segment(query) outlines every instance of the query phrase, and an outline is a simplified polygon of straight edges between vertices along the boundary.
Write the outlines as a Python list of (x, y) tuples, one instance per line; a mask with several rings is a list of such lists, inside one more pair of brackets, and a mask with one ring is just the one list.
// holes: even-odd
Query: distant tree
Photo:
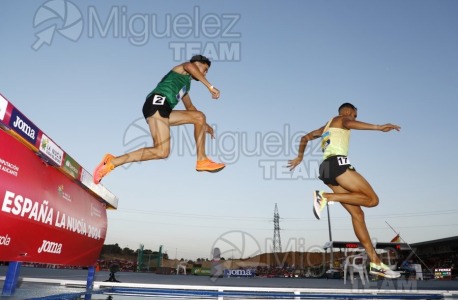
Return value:
[(103, 245), (102, 249), (101, 254), (120, 254), (122, 253), (122, 249), (120, 248), (118, 244), (109, 244), (107, 245)]
[(122, 253), (123, 255), (127, 255), (134, 256), (135, 254), (135, 252), (131, 249), (127, 247), (126, 247), (122, 249)]

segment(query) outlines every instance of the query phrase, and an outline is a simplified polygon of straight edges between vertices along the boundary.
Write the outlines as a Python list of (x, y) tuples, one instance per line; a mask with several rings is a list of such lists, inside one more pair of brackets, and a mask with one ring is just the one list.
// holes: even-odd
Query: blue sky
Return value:
[[(285, 168), (288, 159), (295, 158), (299, 136), (321, 126), (336, 113), (340, 103), (351, 102), (358, 107), (358, 119), (373, 123), (395, 123), (402, 127), (401, 132), (352, 132), (350, 158), (353, 164), (371, 183), (381, 200), (378, 207), (365, 209), (368, 227), (373, 239), (388, 241), (396, 235), (387, 224), (393, 226), (407, 242), (412, 243), (458, 235), (458, 204), (451, 188), (456, 184), (458, 163), (452, 150), (457, 148), (455, 119), (458, 113), (458, 3), (453, 1), (116, 1), (1, 1), (0, 6), (0, 63), (0, 92), (87, 170), (91, 171), (106, 152), (118, 155), (152, 142), (141, 112), (145, 97), (172, 67), (188, 59), (191, 52), (202, 52), (212, 57), (213, 63), (207, 77), (222, 93), (216, 102), (201, 84), (193, 81), (190, 95), (196, 107), (204, 112), (216, 131), (216, 139), (207, 142), (208, 153), (215, 160), (226, 162), (228, 166), (218, 174), (196, 173), (191, 125), (172, 129), (172, 152), (168, 160), (144, 162), (118, 168), (103, 180), (103, 184), (120, 198), (118, 210), (108, 212), (107, 242), (134, 249), (143, 243), (147, 249), (157, 250), (161, 244), (170, 257), (187, 258), (209, 257), (213, 246), (218, 245), (225, 256), (246, 257), (259, 252), (269, 252), (272, 243), (274, 206), (279, 205), (282, 250), (307, 251), (328, 241), (327, 219), (318, 221), (313, 217), (311, 196), (314, 189), (325, 189), (316, 174), (322, 156), (313, 142), (304, 163), (293, 174)], [(349, 216), (338, 204), (331, 207), (333, 240), (355, 240)]]

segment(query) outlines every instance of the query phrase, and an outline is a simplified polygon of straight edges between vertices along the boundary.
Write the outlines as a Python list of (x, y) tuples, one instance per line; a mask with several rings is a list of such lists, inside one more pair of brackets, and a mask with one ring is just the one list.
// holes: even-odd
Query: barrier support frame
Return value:
[(22, 263), (23, 262), (9, 262), (8, 268), (2, 292), (2, 296), (9, 296), (13, 295), (17, 286), (20, 270)]

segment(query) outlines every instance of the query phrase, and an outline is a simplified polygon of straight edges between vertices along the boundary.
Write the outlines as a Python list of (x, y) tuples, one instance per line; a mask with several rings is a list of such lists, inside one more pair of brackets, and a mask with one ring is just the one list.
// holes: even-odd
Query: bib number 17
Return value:
[(346, 157), (338, 157), (337, 160), (338, 160), (338, 164), (341, 166), (344, 165), (348, 165), (350, 164), (350, 160)]

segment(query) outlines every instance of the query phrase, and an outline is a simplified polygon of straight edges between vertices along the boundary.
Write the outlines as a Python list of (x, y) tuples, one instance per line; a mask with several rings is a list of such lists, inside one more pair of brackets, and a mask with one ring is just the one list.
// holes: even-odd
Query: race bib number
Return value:
[(339, 165), (341, 166), (346, 165), (350, 165), (350, 160), (346, 157), (338, 157), (337, 160)]
[(153, 98), (152, 104), (155, 105), (164, 105), (165, 99), (166, 101), (166, 97), (159, 95), (155, 95)]

